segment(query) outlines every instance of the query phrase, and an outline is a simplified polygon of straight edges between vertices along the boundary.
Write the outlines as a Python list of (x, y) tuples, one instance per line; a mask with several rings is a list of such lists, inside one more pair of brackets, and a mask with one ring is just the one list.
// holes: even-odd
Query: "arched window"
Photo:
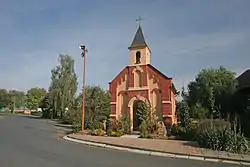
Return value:
[(141, 59), (140, 61), (141, 58), (141, 54), (138, 50), (136, 53), (136, 64), (140, 64), (141, 63)]
[(136, 70), (134, 74), (134, 81), (135, 85), (134, 83), (135, 87), (142, 87), (142, 72), (138, 70)]

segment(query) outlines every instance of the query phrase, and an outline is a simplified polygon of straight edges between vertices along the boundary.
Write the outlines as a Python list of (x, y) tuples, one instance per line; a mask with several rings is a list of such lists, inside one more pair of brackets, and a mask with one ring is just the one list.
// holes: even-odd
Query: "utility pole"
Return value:
[(16, 102), (15, 98), (16, 99), (14, 94), (13, 99), (13, 115), (15, 112), (15, 100)]
[(85, 93), (86, 77), (86, 54), (87, 50), (85, 45), (81, 45), (80, 48), (82, 51), (82, 53), (81, 54), (84, 60), (84, 64), (82, 65), (84, 65), (83, 70), (83, 80), (82, 95), (82, 134), (84, 134), (84, 122), (85, 106)]

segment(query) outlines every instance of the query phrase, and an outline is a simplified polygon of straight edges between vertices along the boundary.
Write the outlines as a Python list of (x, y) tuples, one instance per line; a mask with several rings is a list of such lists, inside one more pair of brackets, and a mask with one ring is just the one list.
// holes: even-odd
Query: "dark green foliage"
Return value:
[(193, 140), (195, 136), (195, 130), (193, 126), (192, 124), (191, 126), (190, 110), (187, 101), (188, 96), (186, 92), (185, 93), (184, 88), (183, 86), (181, 94), (182, 98), (182, 101), (178, 103), (177, 112), (178, 117), (180, 122), (180, 127), (175, 125), (170, 127), (169, 130), (169, 135), (175, 135), (177, 138), (187, 140)]
[(183, 127), (175, 125), (169, 126), (168, 129), (168, 136), (175, 136), (176, 139), (181, 140), (195, 141), (196, 140), (197, 132), (197, 126), (193, 124), (191, 124), (187, 127)]
[(244, 136), (240, 133), (238, 133), (234, 130), (231, 129), (231, 127), (230, 123), (224, 121), (218, 120), (212, 120), (201, 123), (198, 130), (197, 139), (198, 142), (201, 147), (207, 148), (220, 151), (226, 151), (236, 153), (244, 153), (248, 151), (248, 143)]
[(3, 108), (10, 109), (12, 112), (14, 108), (24, 108), (25, 106), (25, 102), (26, 96), (25, 98), (25, 93), (21, 91), (13, 90), (8, 91), (4, 89), (0, 89), (0, 109)]
[[(208, 69), (204, 69), (199, 72), (195, 79), (195, 81), (190, 82), (188, 85), (188, 93), (186, 97), (186, 98), (188, 105), (192, 108), (198, 107), (203, 110), (206, 114), (202, 115), (196, 113), (191, 115), (195, 117), (201, 118), (201, 116), (206, 116), (202, 119), (207, 118), (215, 118), (226, 117), (230, 107), (227, 106), (230, 105), (229, 97), (234, 93), (235, 79), (235, 73), (228, 70), (223, 67), (221, 67), (217, 69), (210, 68)], [(209, 111), (204, 111), (204, 109), (208, 110)]]
[(68, 108), (71, 109), (74, 102), (76, 90), (77, 90), (77, 79), (76, 74), (74, 68), (74, 62), (73, 58), (68, 55), (59, 55), (59, 60), (60, 64), (53, 69), (52, 69), (51, 73), (52, 73), (51, 79), (51, 83), (49, 89), (49, 93), (51, 105), (51, 109), (52, 113), (50, 115), (54, 118), (61, 117), (59, 118), (64, 118), (66, 110), (64, 109)]
[(88, 125), (88, 129), (94, 130), (95, 129), (103, 129), (103, 122), (95, 121), (97, 122), (89, 122)]
[(138, 104), (136, 108), (137, 110), (137, 114), (140, 120), (142, 121), (149, 122), (150, 118), (150, 108), (149, 104), (148, 104), (145, 102), (141, 101), (136, 103)]
[(180, 135), (179, 134), (180, 128), (175, 124), (171, 126), (169, 126), (167, 127), (168, 131), (167, 135), (168, 133), (168, 136), (173, 136), (171, 135), (176, 136)]
[(241, 125), (242, 131), (245, 133), (243, 134), (249, 138), (250, 138), (250, 118), (250, 87), (248, 88), (242, 89), (237, 91), (233, 96), (231, 99), (232, 105), (229, 107), (233, 108), (233, 112), (231, 112), (231, 115), (240, 117), (239, 118), (239, 120)]
[(140, 127), (139, 125), (140, 132), (140, 136), (143, 138), (148, 138), (150, 133), (151, 126), (150, 117), (150, 108), (149, 104), (148, 104), (145, 102), (138, 102), (137, 109), (138, 113), (137, 114), (141, 122)]
[(11, 105), (10, 103), (11, 107), (14, 103), (15, 106), (13, 107), (18, 108), (25, 107), (25, 99), (26, 101), (25, 93), (21, 91), (12, 90), (8, 92), (11, 100)]
[(210, 112), (209, 109), (202, 107), (201, 104), (198, 103), (194, 105), (189, 109), (190, 115), (190, 117), (195, 118), (199, 120), (201, 120), (205, 118), (208, 118), (210, 116)]
[(140, 137), (143, 138), (150, 138), (150, 136), (148, 124), (144, 119), (141, 123), (140, 128)]
[(42, 100), (39, 107), (42, 108), (42, 117), (45, 118), (51, 118), (51, 113), (50, 109), (51, 111), (51, 106), (49, 96), (49, 94), (47, 93)]
[[(90, 127), (89, 126), (88, 124), (92, 124), (94, 122), (101, 122), (104, 120), (108, 119), (110, 111), (110, 99), (108, 91), (105, 90), (98, 86), (88, 86), (86, 87), (85, 96), (85, 110), (86, 124), (86, 128)], [(82, 99), (81, 96), (80, 94), (80, 99)]]
[[(110, 101), (108, 92), (98, 86), (87, 86), (85, 92), (85, 121), (85, 129), (98, 129), (103, 128), (103, 121), (107, 119), (108, 119), (110, 110)], [(68, 111), (65, 115), (64, 121), (68, 123), (73, 123), (74, 126), (79, 130), (81, 129), (82, 109), (82, 94), (79, 94), (75, 100), (73, 104), (73, 105), (72, 109)]]
[(182, 127), (179, 128), (179, 135), (177, 137), (178, 139), (185, 140), (193, 141), (196, 140), (197, 132), (197, 127), (195, 125), (191, 125), (187, 127), (186, 128)]
[(131, 131), (130, 127), (131, 125), (130, 119), (124, 114), (122, 114), (121, 121), (123, 125), (124, 132), (125, 134), (129, 134)]
[(189, 113), (189, 109), (188, 104), (184, 101), (183, 100), (178, 109), (178, 111), (181, 124), (181, 127), (186, 128), (188, 128), (191, 122)]
[[(157, 123), (157, 119), (155, 115), (155, 113), (151, 113), (151, 107), (149, 103), (145, 102), (139, 102), (137, 108), (138, 112), (138, 116), (141, 121), (141, 123), (139, 127), (140, 133), (140, 137), (143, 138), (154, 138), (152, 137), (156, 135), (156, 137), (158, 137), (157, 134), (158, 133), (157, 131), (159, 127), (158, 127)], [(163, 136), (158, 136), (161, 137)]]
[(12, 102), (11, 101), (10, 95), (9, 94), (7, 90), (5, 89), (0, 89), (0, 108), (6, 108), (10, 106)]
[(40, 88), (36, 87), (34, 88), (32, 88), (29, 90), (27, 92), (26, 104), (27, 108), (35, 110), (37, 110), (37, 107), (38, 109), (40, 105), (46, 94), (46, 90), (44, 88)]

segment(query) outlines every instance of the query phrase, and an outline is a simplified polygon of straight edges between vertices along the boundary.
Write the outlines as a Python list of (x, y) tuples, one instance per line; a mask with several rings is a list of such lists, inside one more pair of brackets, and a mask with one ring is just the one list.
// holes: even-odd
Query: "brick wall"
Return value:
[(156, 71), (152, 68), (151, 69), (149, 65), (147, 68), (147, 70), (149, 74), (149, 78), (150, 80), (153, 76), (153, 74), (156, 78), (159, 84), (160, 90), (161, 88), (162, 97), (162, 101), (170, 101), (171, 97), (171, 87), (172, 83), (171, 79), (167, 79), (167, 78), (162, 76)]
[[(149, 78), (151, 79), (154, 75), (157, 80), (158, 81), (162, 96), (162, 101), (170, 101), (171, 99), (171, 90), (172, 82), (171, 78), (167, 78), (167, 77), (161, 74), (151, 66), (149, 65), (143, 65), (139, 67), (143, 69), (142, 78), (142, 86), (146, 86), (148, 85), (147, 80), (147, 74), (149, 74)], [(111, 102), (116, 102), (117, 85), (119, 85), (121, 80), (125, 80), (125, 76), (127, 73), (128, 81), (128, 86), (131, 88), (135, 87), (134, 86), (134, 77), (133, 70), (136, 68), (133, 66), (128, 66), (121, 71), (109, 85), (110, 98)], [(128, 93), (128, 101), (132, 98), (138, 95), (145, 97), (147, 99), (149, 99), (148, 90), (143, 90), (131, 91), (131, 89)], [(165, 115), (171, 115), (172, 113), (172, 107), (171, 103), (163, 103), (162, 106), (162, 114)], [(112, 115), (116, 114), (116, 106), (115, 104), (111, 104), (111, 113)], [(164, 122), (168, 124), (170, 123), (171, 125), (172, 118), (164, 118)], [(127, 111), (129, 115), (130, 110), (128, 106)]]
[(163, 103), (162, 106), (162, 111), (163, 115), (172, 115), (172, 104), (170, 103)]

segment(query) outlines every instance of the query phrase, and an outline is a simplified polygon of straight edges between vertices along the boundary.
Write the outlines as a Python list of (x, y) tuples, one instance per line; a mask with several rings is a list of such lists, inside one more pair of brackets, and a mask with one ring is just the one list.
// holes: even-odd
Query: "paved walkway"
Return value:
[(250, 155), (248, 154), (244, 155), (228, 153), (226, 152), (214, 151), (206, 149), (199, 148), (196, 142), (183, 141), (175, 140), (154, 140), (150, 139), (132, 138), (107, 137), (95, 136), (76, 134), (71, 134), (67, 136), (74, 139), (75, 139), (87, 141), (92, 142), (107, 144), (115, 146), (126, 147), (131, 148), (135, 148), (143, 150), (162, 152), (168, 153), (172, 153), (182, 155), (187, 155), (200, 156), (210, 158), (215, 158), (233, 160), (241, 160), (245, 161), (250, 162)]

